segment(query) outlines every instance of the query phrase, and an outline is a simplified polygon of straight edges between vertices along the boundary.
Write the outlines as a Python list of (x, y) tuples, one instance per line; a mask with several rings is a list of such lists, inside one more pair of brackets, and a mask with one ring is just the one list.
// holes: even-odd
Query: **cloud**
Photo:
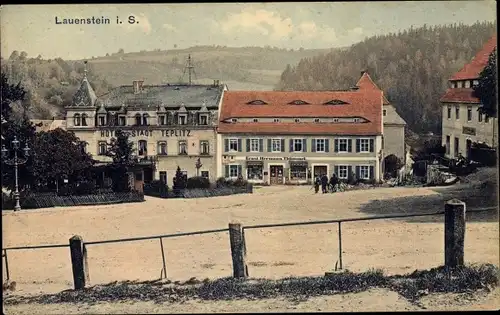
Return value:
[(224, 22), (215, 22), (223, 32), (227, 34), (230, 33), (238, 33), (240, 32), (255, 33), (268, 36), (274, 39), (280, 39), (289, 36), (292, 32), (293, 27), (292, 20), (288, 17), (282, 17), (281, 15), (274, 12), (262, 9), (256, 10), (251, 10), (247, 9), (238, 13), (230, 15)]
[[(131, 13), (127, 16), (127, 20), (123, 21), (123, 25), (125, 25), (125, 29), (128, 31), (137, 31), (137, 30), (141, 31), (146, 34), (150, 34), (152, 29), (151, 23), (147, 17), (144, 13), (136, 14)], [(130, 16), (134, 16), (135, 18), (136, 23), (132, 24), (131, 25), (128, 21), (128, 17)]]

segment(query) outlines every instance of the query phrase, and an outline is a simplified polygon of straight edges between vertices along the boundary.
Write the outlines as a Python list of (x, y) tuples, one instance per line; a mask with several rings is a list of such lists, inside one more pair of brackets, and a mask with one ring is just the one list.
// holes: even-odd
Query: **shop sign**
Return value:
[[(157, 130), (154, 132), (154, 130), (140, 129), (142, 130), (132, 130), (128, 131), (131, 137), (145, 136), (146, 137), (153, 137), (154, 133), (159, 135), (161, 134), (161, 137), (190, 137), (191, 130), (184, 129), (162, 130)], [(113, 130), (100, 130), (101, 137), (114, 137), (115, 131)]]
[(281, 157), (265, 156), (257, 157), (253, 156), (250, 156), (246, 157), (247, 162), (248, 161), (284, 161), (282, 160), (291, 161), (306, 161), (306, 158), (304, 157)]

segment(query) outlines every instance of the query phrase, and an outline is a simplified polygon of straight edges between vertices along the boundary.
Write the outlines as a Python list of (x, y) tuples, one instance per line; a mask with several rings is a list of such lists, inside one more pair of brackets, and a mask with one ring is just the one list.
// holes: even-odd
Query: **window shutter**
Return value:
[(356, 166), (355, 169), (356, 178), (359, 178), (360, 176), (360, 166)]
[(348, 177), (351, 175), (352, 171), (352, 166), (349, 165), (348, 168)]
[(237, 167), (238, 176), (242, 175), (242, 167), (243, 166), (239, 165)]
[(225, 165), (225, 177), (228, 178), (230, 174), (229, 172), (229, 168), (230, 166), (229, 165)]
[(250, 152), (250, 139), (246, 139), (246, 152)]
[(369, 141), (370, 143), (369, 142), (370, 149), (369, 147), (370, 151), (370, 152), (374, 152), (374, 139), (370, 139)]
[(268, 152), (272, 152), (272, 141), (271, 139), (267, 139), (267, 150)]
[(334, 171), (337, 176), (339, 176), (339, 166), (334, 166)]
[(224, 139), (225, 152), (228, 152), (229, 150), (229, 139)]
[(329, 139), (325, 139), (325, 152), (329, 152)]
[(334, 139), (334, 152), (339, 152), (339, 141), (338, 139)]
[(294, 152), (293, 139), (290, 139), (289, 142), (290, 152)]
[(311, 148), (312, 152), (316, 152), (316, 139), (313, 139), (311, 140), (312, 144), (312, 150)]
[(356, 139), (356, 152), (360, 152), (361, 151), (360, 148), (361, 150), (360, 145), (360, 139)]
[(370, 166), (369, 169), (370, 175), (369, 173), (370, 179), (374, 179), (374, 166)]
[(302, 152), (307, 152), (307, 139), (304, 139), (302, 140), (303, 148)]
[(348, 152), (352, 152), (352, 139), (348, 139), (347, 143), (348, 147), (347, 150)]
[(238, 142), (237, 141), (238, 145), (238, 152), (242, 152), (242, 142), (241, 144), (242, 140), (240, 139), (237, 140)]
[(285, 145), (285, 140), (283, 139), (281, 139), (281, 152), (285, 152), (285, 147), (284, 149)]
[(264, 147), (263, 143), (264, 141), (263, 139), (259, 139), (259, 152), (264, 152), (263, 147)]

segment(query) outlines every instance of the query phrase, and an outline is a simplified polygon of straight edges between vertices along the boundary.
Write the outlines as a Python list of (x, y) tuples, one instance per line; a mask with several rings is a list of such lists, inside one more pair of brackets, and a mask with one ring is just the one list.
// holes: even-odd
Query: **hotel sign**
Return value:
[[(190, 137), (191, 130), (182, 129), (176, 130), (178, 129), (170, 130), (165, 130), (132, 130), (128, 131), (131, 137), (140, 137), (138, 136), (152, 137), (155, 135), (163, 137)], [(115, 131), (113, 130), (100, 130), (101, 137), (114, 137)]]
[(463, 127), (462, 133), (465, 134), (475, 136), (476, 134), (476, 129), (471, 127)]

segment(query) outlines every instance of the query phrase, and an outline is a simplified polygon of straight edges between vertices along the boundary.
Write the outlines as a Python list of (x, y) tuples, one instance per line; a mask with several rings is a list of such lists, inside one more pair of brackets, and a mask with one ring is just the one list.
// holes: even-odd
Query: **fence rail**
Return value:
[[(169, 234), (108, 240), (85, 242), (81, 241), (82, 250), (81, 277), (88, 277), (88, 271), (83, 271), (87, 252), (86, 246), (91, 245), (107, 244), (125, 242), (159, 239), (163, 265), (160, 278), (164, 275), (166, 279), (167, 274), (163, 242), (163, 238), (170, 238), (225, 232), (229, 232), (231, 241), (231, 253), (233, 257), (233, 268), (235, 276), (247, 276), (248, 272), (245, 264), (244, 268), (236, 267), (235, 264), (244, 264), (244, 256), (246, 255), (245, 230), (281, 227), (300, 226), (337, 223), (338, 227), (339, 257), (339, 266), (342, 270), (342, 223), (347, 222), (367, 221), (371, 220), (394, 219), (416, 217), (433, 216), (446, 214), (446, 210), (430, 213), (400, 214), (378, 216), (351, 218), (329, 220), (265, 224), (242, 226), (240, 224), (230, 224), (228, 228)], [(6, 272), (6, 277), (8, 281), (10, 277), (8, 262), (8, 251), (18, 250), (39, 249), (70, 247), (70, 251), (74, 250), (71, 244), (54, 244), (50, 245), (19, 246), (3, 248), (3, 252), (2, 256), (5, 260)], [(490, 211), (499, 207), (484, 207), (482, 208), (475, 208), (467, 210), (466, 214)], [(235, 225), (240, 227), (239, 232), (234, 230)], [(242, 269), (236, 273), (237, 268)], [(231, 229), (231, 225), (233, 225), (233, 230)], [(337, 269), (337, 263), (334, 268)], [(242, 274), (241, 270), (245, 270)]]

